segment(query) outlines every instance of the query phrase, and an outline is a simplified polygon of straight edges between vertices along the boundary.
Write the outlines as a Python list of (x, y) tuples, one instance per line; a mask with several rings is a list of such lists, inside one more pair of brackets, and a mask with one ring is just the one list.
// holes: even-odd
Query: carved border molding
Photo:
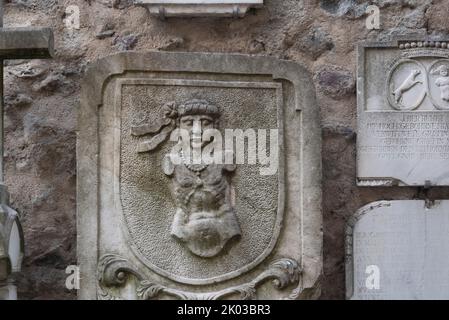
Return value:
[[(280, 259), (272, 262), (268, 268), (250, 282), (240, 285), (213, 292), (201, 293), (192, 292), (175, 289), (169, 287), (146, 279), (142, 273), (126, 259), (118, 255), (112, 254), (106, 254), (100, 260), (97, 273), (99, 289), (98, 299), (103, 300), (121, 300), (120, 296), (114, 294), (112, 288), (119, 288), (125, 286), (130, 276), (134, 276), (138, 282), (136, 293), (139, 300), (149, 300), (164, 294), (182, 300), (217, 300), (222, 299), (233, 294), (240, 294), (240, 299), (245, 300), (252, 300), (257, 299), (257, 288), (271, 279), (273, 284), (278, 290), (285, 289), (287, 286), (300, 283), (300, 279), (302, 272), (298, 262), (292, 259), (286, 258)], [(295, 298), (299, 293), (296, 288), (290, 298)]]

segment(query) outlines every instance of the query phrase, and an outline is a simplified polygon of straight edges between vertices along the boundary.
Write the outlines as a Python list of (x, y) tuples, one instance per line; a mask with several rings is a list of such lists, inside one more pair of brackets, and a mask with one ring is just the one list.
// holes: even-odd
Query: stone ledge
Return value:
[(17, 59), (48, 58), (52, 57), (54, 53), (53, 44), (53, 31), (49, 28), (30, 28), (23, 27), (19, 28), (2, 28), (0, 32), (0, 59)]
[(151, 15), (156, 16), (162, 19), (169, 17), (230, 17), (239, 18), (244, 17), (250, 8), (262, 7), (263, 3), (263, 0), (196, 0), (198, 1), (190, 0), (134, 0), (134, 4), (146, 7)]

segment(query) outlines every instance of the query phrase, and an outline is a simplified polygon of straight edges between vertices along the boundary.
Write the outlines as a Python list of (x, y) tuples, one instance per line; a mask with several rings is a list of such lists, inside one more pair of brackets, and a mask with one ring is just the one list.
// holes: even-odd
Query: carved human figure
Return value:
[(441, 99), (445, 101), (449, 102), (449, 74), (447, 66), (443, 65), (442, 65), (434, 71), (438, 73), (439, 73), (439, 77), (435, 80), (435, 85), (439, 87), (441, 92)]
[[(173, 161), (173, 153), (165, 156), (162, 165), (164, 173), (172, 179), (172, 190), (177, 209), (175, 213), (171, 228), (171, 235), (182, 242), (194, 254), (201, 257), (208, 258), (218, 255), (232, 239), (240, 237), (241, 232), (231, 198), (231, 175), (235, 170), (235, 165), (213, 163), (209, 164), (201, 163), (197, 164), (190, 158), (186, 158), (181, 147), (173, 150), (179, 150), (177, 156), (180, 161)], [(191, 150), (204, 148), (210, 141), (204, 141), (203, 134), (205, 130), (218, 128), (220, 113), (217, 107), (204, 100), (190, 100), (178, 106), (173, 103), (166, 105), (165, 117), (173, 120), (164, 122), (164, 126), (169, 128), (168, 130), (160, 129), (161, 137), (156, 136), (151, 140), (159, 143), (149, 142), (139, 150), (143, 152), (150, 148), (154, 149), (158, 144), (162, 143), (173, 129), (178, 128), (188, 132)], [(141, 127), (134, 130), (136, 136), (148, 131)]]

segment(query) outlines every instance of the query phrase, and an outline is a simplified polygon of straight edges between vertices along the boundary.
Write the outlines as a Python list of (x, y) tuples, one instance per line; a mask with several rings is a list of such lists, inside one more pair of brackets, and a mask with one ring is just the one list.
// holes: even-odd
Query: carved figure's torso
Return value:
[[(231, 201), (231, 187), (227, 174), (235, 170), (235, 166), (212, 164), (202, 170), (194, 171), (190, 169), (184, 164), (177, 165), (169, 164), (172, 169), (165, 173), (172, 176), (173, 192), (177, 208), (171, 230), (171, 234), (186, 244), (192, 253), (201, 257), (213, 257), (220, 253), (229, 241), (235, 237), (240, 236), (241, 232)], [(171, 161), (168, 156), (165, 161)]]

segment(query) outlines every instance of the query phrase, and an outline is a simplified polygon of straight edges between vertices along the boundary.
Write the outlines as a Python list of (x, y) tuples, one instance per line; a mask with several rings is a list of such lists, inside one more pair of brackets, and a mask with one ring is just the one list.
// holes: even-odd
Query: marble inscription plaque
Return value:
[(434, 41), (404, 41), (400, 40), (390, 43), (367, 43), (360, 45), (358, 67), (358, 91), (357, 181), (359, 186), (449, 186), (449, 50), (446, 42)]

